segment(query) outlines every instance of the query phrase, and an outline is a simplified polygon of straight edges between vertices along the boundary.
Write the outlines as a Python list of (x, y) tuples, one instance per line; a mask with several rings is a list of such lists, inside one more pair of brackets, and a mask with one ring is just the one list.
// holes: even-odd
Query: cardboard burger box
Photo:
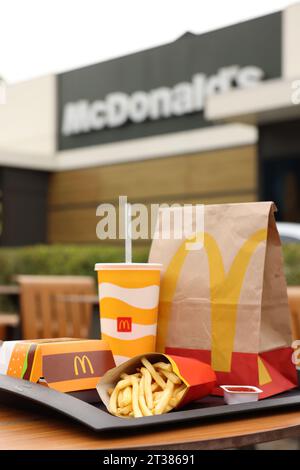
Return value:
[(0, 344), (0, 373), (42, 384), (58, 391), (75, 394), (79, 392), (94, 390), (99, 380), (107, 370), (115, 366), (112, 353), (107, 343), (101, 340), (89, 340), (66, 338), (60, 338), (58, 339), (46, 339), (11, 341), (6, 341)]
[(97, 386), (97, 390), (102, 401), (108, 409), (109, 397), (108, 390), (114, 387), (120, 379), (121, 373), (132, 374), (142, 366), (141, 360), (144, 356), (151, 364), (162, 361), (171, 364), (172, 370), (182, 381), (187, 387), (185, 393), (177, 407), (180, 408), (188, 403), (199, 399), (210, 394), (216, 385), (216, 375), (211, 366), (194, 358), (182, 357), (158, 353), (149, 353), (136, 356), (116, 367), (106, 372), (100, 380)]

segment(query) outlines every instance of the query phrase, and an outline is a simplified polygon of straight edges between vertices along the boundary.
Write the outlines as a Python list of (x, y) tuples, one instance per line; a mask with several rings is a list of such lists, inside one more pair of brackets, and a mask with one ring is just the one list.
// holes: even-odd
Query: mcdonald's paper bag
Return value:
[(146, 357), (151, 363), (160, 362), (170, 363), (172, 367), (172, 371), (179, 377), (186, 386), (186, 390), (181, 400), (176, 407), (179, 408), (191, 402), (199, 399), (210, 394), (216, 383), (216, 375), (209, 365), (193, 358), (181, 357), (157, 353), (148, 353), (146, 354), (138, 355), (134, 357), (114, 368), (106, 372), (97, 386), (98, 393), (102, 401), (108, 409), (109, 405), (109, 398), (108, 389), (114, 388), (123, 373), (131, 374), (136, 372), (136, 369), (142, 367), (141, 358)]
[[(296, 370), (292, 362), (291, 335), (286, 285), (284, 276), (280, 240), (274, 218), (275, 205), (271, 202), (215, 205), (204, 206), (203, 229), (188, 235), (188, 239), (176, 236), (165, 237), (167, 233), (153, 239), (149, 261), (163, 263), (156, 351), (182, 356), (193, 357), (210, 364), (216, 373), (218, 384), (256, 385), (263, 390), (262, 398), (296, 387)], [(182, 218), (190, 227), (195, 227), (196, 208), (182, 207), (176, 210), (183, 211)], [(161, 235), (164, 217), (170, 217), (171, 207), (159, 210), (157, 232)], [(221, 390), (217, 388), (214, 393), (221, 394)]]
[(77, 392), (95, 389), (100, 377), (109, 369), (115, 366), (111, 350), (106, 342), (101, 340), (87, 340), (67, 338), (57, 338), (55, 339), (49, 339), (10, 341), (3, 342), (0, 346), (0, 373), (37, 383), (40, 383), (61, 392)]

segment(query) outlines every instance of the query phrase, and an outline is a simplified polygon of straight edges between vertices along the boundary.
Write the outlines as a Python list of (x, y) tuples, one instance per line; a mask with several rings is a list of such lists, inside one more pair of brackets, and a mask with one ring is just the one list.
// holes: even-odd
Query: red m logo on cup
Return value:
[(132, 330), (132, 318), (130, 317), (118, 317), (117, 320), (117, 331), (120, 332), (131, 332)]

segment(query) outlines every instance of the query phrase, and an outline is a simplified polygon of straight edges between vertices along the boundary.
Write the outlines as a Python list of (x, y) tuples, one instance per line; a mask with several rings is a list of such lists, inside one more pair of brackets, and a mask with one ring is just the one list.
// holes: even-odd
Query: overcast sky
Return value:
[(169, 42), (174, 40), (188, 30), (197, 33), (203, 32), (283, 9), (293, 2), (281, 0), (127, 0), (0, 0), (0, 74), (9, 82), (24, 80), (41, 75), (58, 72), (86, 65)]

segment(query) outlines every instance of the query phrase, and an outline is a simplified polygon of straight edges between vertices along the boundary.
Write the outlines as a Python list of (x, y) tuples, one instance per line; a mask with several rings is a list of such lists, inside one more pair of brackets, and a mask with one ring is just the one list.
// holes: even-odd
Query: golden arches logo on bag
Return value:
[(235, 336), (238, 304), (241, 291), (248, 266), (255, 251), (259, 244), (267, 240), (267, 229), (261, 229), (254, 232), (243, 244), (236, 255), (227, 273), (226, 274), (220, 249), (215, 239), (209, 234), (205, 232), (200, 232), (188, 240), (184, 240), (171, 260), (163, 277), (160, 295), (159, 313), (160, 317), (157, 338), (157, 351), (164, 352), (165, 349), (171, 311), (172, 302), (175, 295), (177, 283), (184, 263), (189, 252), (186, 248), (186, 243), (192, 244), (201, 242), (208, 258), (211, 308), (211, 363), (214, 370), (221, 372), (229, 372), (231, 368), (231, 362)]

